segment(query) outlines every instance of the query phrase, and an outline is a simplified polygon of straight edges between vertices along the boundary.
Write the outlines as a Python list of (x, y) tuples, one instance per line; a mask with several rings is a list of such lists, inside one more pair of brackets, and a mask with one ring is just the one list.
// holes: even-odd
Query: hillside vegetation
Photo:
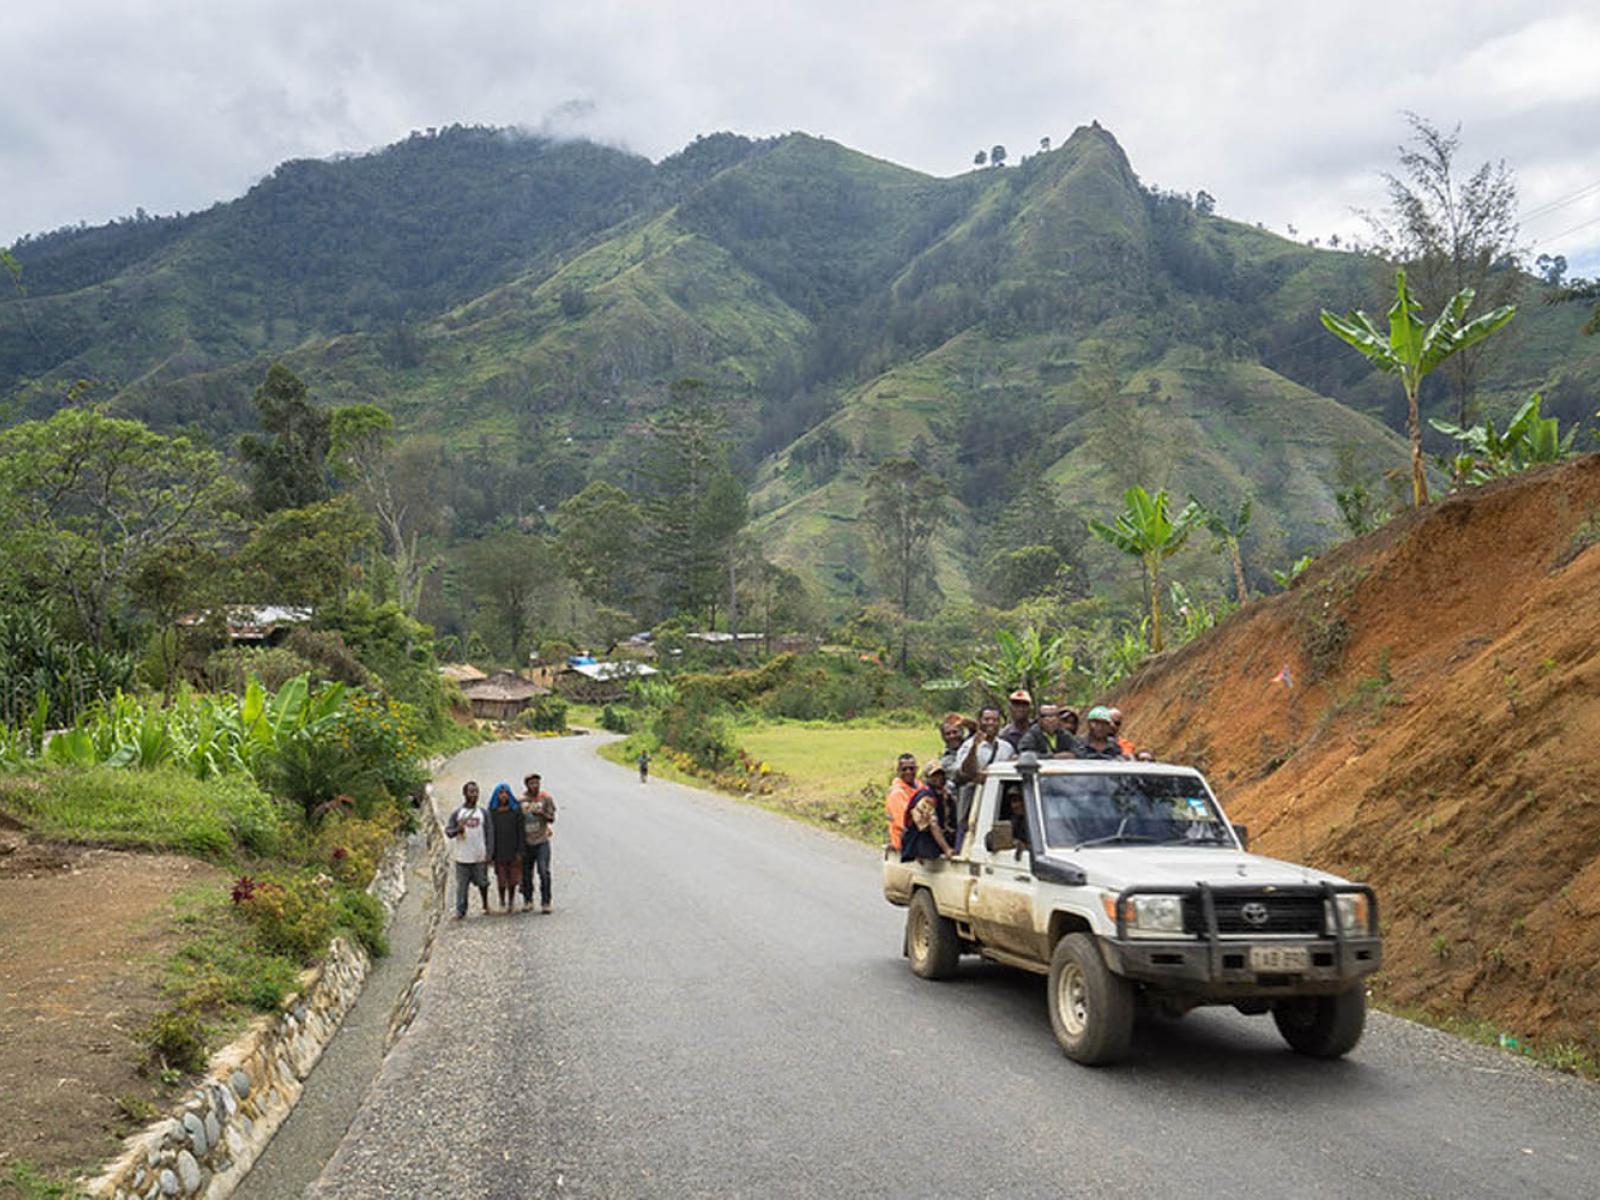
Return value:
[[(1285, 594), (1255, 603), (1178, 651), (1154, 659), (1117, 693), (1138, 742), (1174, 760), (1202, 764), (1259, 851), (1305, 861), (1374, 883), (1383, 903), (1387, 961), (1377, 986), (1391, 1003), (1479, 1017), (1515, 1034), (1600, 1047), (1600, 620), (1600, 454), (1460, 493), (1325, 555)], [(1286, 666), (1293, 686), (1276, 681)]]
[[(1381, 490), (1383, 472), (1399, 463), (1399, 390), (1319, 328), (1318, 309), (1385, 304), (1386, 269), (1376, 258), (1303, 246), (1142, 184), (1112, 134), (1095, 124), (1015, 166), (936, 179), (801, 133), (764, 141), (718, 133), (659, 163), (612, 148), (458, 127), (421, 134), (369, 156), (286, 163), (241, 198), (197, 214), (62, 231), (15, 245), (23, 287), (0, 300), (0, 390), (16, 418), (47, 414), (80, 377), (101, 381), (94, 395), (161, 427), (197, 427), (226, 442), (256, 422), (249, 398), (273, 359), (285, 361), (326, 403), (377, 402), (403, 427), (516, 476), (530, 505), (552, 508), (594, 478), (631, 479), (645, 426), (680, 377), (705, 379), (727, 417), (739, 464), (752, 476), (754, 526), (771, 558), (802, 575), (841, 611), (867, 596), (859, 521), (867, 473), (884, 457), (911, 452), (951, 485), (961, 518), (941, 531), (934, 559), (945, 596), (965, 597), (978, 585), (993, 528), (1011, 494), (1051, 486), (1071, 522), (1135, 484), (1168, 486), (1226, 509), (1253, 491), (1259, 515), (1245, 557), (1257, 572), (1336, 534), (1336, 474)], [(1498, 412), (1545, 388), (1548, 412), (1568, 422), (1591, 417), (1600, 378), (1600, 345), (1579, 335), (1580, 307), (1527, 304), (1484, 377), (1483, 404)], [(1105, 576), (1111, 564), (1090, 548), (1090, 571)]]

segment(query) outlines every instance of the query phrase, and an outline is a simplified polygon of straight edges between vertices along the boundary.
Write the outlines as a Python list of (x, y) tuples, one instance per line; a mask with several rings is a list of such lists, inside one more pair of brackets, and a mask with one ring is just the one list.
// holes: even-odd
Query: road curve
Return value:
[(967, 1196), (1468, 1197), (1600, 1197), (1600, 1089), (1406, 1022), (1375, 1016), (1353, 1056), (1329, 1065), (1290, 1054), (1267, 1019), (1211, 1010), (1139, 1026), (1131, 1062), (1093, 1071), (1066, 1061), (1052, 1038), (1040, 978), (968, 960), (958, 980), (933, 984), (912, 977), (899, 953), (904, 914), (881, 901), (875, 851), (723, 797), (636, 776), (594, 756), (594, 737), (483, 746), (454, 759), (438, 781), (442, 798), (458, 794), (461, 780), (513, 781), (537, 765), (561, 808), (554, 850), (556, 912), (482, 917), (442, 925), (416, 1023), (386, 1060), (341, 1145), (308, 1195), (326, 1198), (597, 1196)]

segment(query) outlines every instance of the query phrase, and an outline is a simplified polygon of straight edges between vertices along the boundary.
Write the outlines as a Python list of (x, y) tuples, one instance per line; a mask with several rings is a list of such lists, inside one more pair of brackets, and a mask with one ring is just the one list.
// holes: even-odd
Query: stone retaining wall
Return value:
[[(362, 947), (336, 937), (321, 965), (302, 974), (300, 992), (288, 999), (281, 1014), (257, 1018), (243, 1036), (213, 1056), (204, 1079), (170, 1115), (126, 1141), (123, 1153), (98, 1177), (84, 1185), (84, 1193), (99, 1200), (155, 1200), (159, 1197), (199, 1197), (220, 1200), (231, 1195), (299, 1098), (303, 1084), (361, 990), (370, 964)], [(408, 887), (406, 843), (398, 843), (386, 853), (369, 888), (390, 916)], [(427, 811), (423, 819), (430, 861), (443, 859), (443, 840), (436, 822)]]

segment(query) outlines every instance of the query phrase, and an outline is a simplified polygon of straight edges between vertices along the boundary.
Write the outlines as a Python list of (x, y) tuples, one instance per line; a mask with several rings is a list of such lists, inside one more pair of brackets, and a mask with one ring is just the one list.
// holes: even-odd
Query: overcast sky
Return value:
[(757, 136), (801, 129), (940, 176), (968, 170), (975, 149), (1003, 142), (1013, 158), (1096, 118), (1117, 136), (1145, 181), (1214, 194), (1224, 215), (1310, 236), (1363, 231), (1351, 207), (1382, 204), (1378, 172), (1392, 165), (1407, 108), (1447, 126), (1461, 121), (1467, 163), (1503, 158), (1518, 172), (1526, 243), (1600, 273), (1600, 4), (1554, 0), (1533, 4), (1464, 0), (1342, 5), (1234, 0), (1079, 3), (1075, 0), (786, 0), (4, 0), (0, 23), (0, 244), (22, 233), (146, 211), (191, 211), (236, 196), (284, 159), (375, 148), (417, 129), (454, 122), (511, 125), (607, 140), (659, 159), (700, 133), (726, 129)]

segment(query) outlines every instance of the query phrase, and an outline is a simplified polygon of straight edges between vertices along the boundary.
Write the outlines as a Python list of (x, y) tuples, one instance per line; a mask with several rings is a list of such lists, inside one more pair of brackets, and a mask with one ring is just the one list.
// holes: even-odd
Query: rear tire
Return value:
[(1365, 989), (1360, 985), (1347, 991), (1332, 995), (1301, 997), (1280, 1002), (1273, 1008), (1273, 1019), (1280, 1033), (1292, 1049), (1307, 1056), (1328, 1059), (1342, 1057), (1355, 1047), (1363, 1034), (1366, 1009)]
[(1135, 1012), (1134, 988), (1128, 980), (1109, 971), (1091, 934), (1071, 933), (1059, 940), (1052, 956), (1048, 980), (1048, 1003), (1053, 1031), (1064, 1053), (1076, 1062), (1090, 1066), (1111, 1063), (1126, 1054), (1131, 1038)]
[(936, 980), (948, 978), (956, 972), (960, 951), (960, 940), (953, 922), (939, 914), (930, 893), (924, 889), (918, 889), (913, 895), (907, 918), (906, 950), (913, 972), (921, 978)]

